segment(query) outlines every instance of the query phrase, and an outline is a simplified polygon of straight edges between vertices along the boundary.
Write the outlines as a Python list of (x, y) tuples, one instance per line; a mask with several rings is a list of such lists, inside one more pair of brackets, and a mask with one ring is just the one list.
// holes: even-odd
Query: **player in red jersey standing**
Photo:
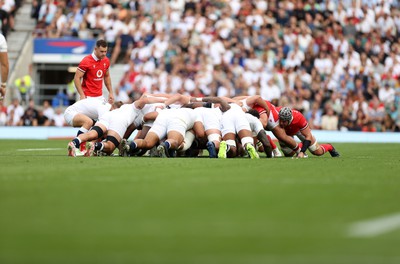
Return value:
[[(331, 144), (318, 144), (318, 143), (312, 133), (307, 121), (303, 115), (303, 114), (296, 110), (292, 109), (288, 107), (279, 107), (275, 108), (279, 111), (279, 126), (283, 128), (288, 136), (292, 137), (296, 135), (302, 142), (301, 150), (296, 157), (301, 158), (307, 157), (305, 153), (308, 148), (312, 154), (318, 156), (322, 156), (328, 151), (332, 157), (339, 157), (339, 154)], [(296, 153), (292, 149), (288, 147), (282, 142), (280, 142), (281, 148), (285, 155), (286, 156), (292, 156)]]
[(85, 56), (78, 66), (77, 70), (74, 77), (74, 83), (80, 97), (80, 100), (84, 99), (88, 97), (98, 97), (102, 100), (103, 92), (103, 80), (106, 87), (109, 93), (108, 98), (108, 103), (112, 104), (114, 101), (113, 91), (111, 83), (111, 78), (109, 73), (110, 61), (106, 56), (108, 43), (104, 40), (98, 40), (92, 54)]
[[(79, 64), (74, 77), (74, 83), (81, 100), (87, 98), (97, 98), (103, 102), (112, 104), (114, 103), (114, 98), (110, 75), (109, 71), (110, 63), (109, 59), (106, 57), (108, 45), (105, 40), (100, 39), (96, 43), (96, 45), (92, 54), (85, 56)], [(103, 81), (109, 93), (107, 102), (103, 96)], [(89, 130), (82, 126), (78, 131), (77, 136), (88, 131)], [(81, 151), (85, 151), (85, 146), (83, 143), (80, 148)], [(95, 108), (97, 104), (94, 103), (93, 107)], [(92, 100), (87, 102), (89, 103), (94, 101)], [(90, 105), (85, 107), (90, 107)]]

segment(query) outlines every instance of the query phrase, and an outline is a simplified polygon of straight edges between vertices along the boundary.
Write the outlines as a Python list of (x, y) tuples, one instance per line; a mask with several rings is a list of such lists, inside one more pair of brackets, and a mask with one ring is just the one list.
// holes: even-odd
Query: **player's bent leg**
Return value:
[(212, 158), (217, 158), (217, 153), (219, 148), (219, 144), (221, 140), (221, 136), (219, 131), (211, 130), (207, 130), (206, 132), (208, 141), (206, 145), (206, 147), (209, 153), (209, 157)]
[(86, 157), (90, 157), (95, 155), (95, 143), (93, 142), (89, 142), (87, 146), (87, 150), (85, 154)]
[(160, 139), (157, 134), (153, 132), (149, 132), (143, 140), (135, 140), (135, 142), (139, 145), (136, 147), (146, 149), (150, 149), (157, 144), (160, 140)]
[(243, 137), (241, 140), (242, 145), (244, 146), (251, 159), (259, 159), (259, 156), (253, 144), (254, 141), (252, 137)]
[(281, 151), (282, 151), (285, 157), (291, 157), (295, 156), (296, 152), (285, 144), (285, 143), (280, 141), (279, 143), (281, 147)]
[(211, 141), (209, 141), (208, 143), (207, 141), (206, 147), (209, 153), (209, 157), (212, 158), (217, 158), (217, 153), (215, 143)]
[(226, 141), (221, 141), (220, 143), (220, 147), (218, 153), (218, 158), (225, 158), (223, 159), (227, 158), (227, 145)]
[(178, 147), (179, 151), (183, 151), (183, 152), (189, 149), (193, 143), (195, 136), (193, 132), (191, 131), (186, 131), (184, 140), (183, 140), (182, 144)]
[(243, 129), (238, 132), (238, 135), (241, 140), (241, 143), (244, 148), (245, 148), (251, 159), (258, 159), (259, 157), (259, 156), (254, 146), (254, 141), (252, 137), (252, 133), (251, 131), (246, 129)]
[(228, 133), (223, 136), (223, 141), (220, 142), (220, 146), (218, 154), (218, 158), (223, 158), (232, 157), (236, 156), (236, 143), (235, 139), (236, 135), (235, 133)]
[(332, 146), (334, 145), (328, 144), (322, 144), (325, 145), (329, 145), (333, 148), (330, 150), (329, 151), (329, 152), (332, 158), (333, 157), (340, 157), (339, 151), (338, 153), (337, 150)]
[(340, 157), (340, 155), (333, 146), (332, 144), (321, 144), (319, 149), (320, 149), (319, 153), (323, 153), (319, 155), (321, 155), (326, 154), (324, 153), (329, 152), (332, 158), (333, 157)]
[(75, 144), (71, 141), (70, 143), (69, 141), (67, 148), (68, 152), (68, 156), (75, 157), (76, 157), (76, 149)]
[(175, 155), (175, 152), (178, 148), (183, 142), (184, 140), (184, 136), (182, 132), (174, 131), (176, 130), (172, 130), (167, 132), (167, 140), (159, 145), (157, 148), (157, 151), (160, 157), (171, 157)]
[(108, 154), (109, 155), (111, 155), (115, 149), (116, 148), (119, 146), (121, 139), (119, 135), (115, 132), (111, 130), (109, 130), (108, 133), (106, 140), (104, 143), (104, 147), (102, 151)]
[(182, 144), (184, 140), (184, 136), (186, 132), (183, 133), (173, 130), (169, 131), (168, 130), (167, 137), (167, 141), (171, 144), (170, 148), (175, 149), (176, 149)]
[(163, 158), (167, 158), (170, 157), (170, 156), (168, 151), (171, 145), (170, 144), (168, 141), (166, 141), (162, 143), (157, 147), (157, 152), (159, 157)]
[(93, 126), (93, 120), (89, 117), (83, 114), (79, 113), (78, 113), (73, 117), (72, 122), (72, 126), (75, 127), (82, 127), (88, 130)]
[(127, 139), (123, 138), (120, 143), (118, 147), (119, 154), (118, 155), (122, 157), (124, 157), (128, 156), (128, 154), (125, 150), (127, 145), (128, 145), (128, 143)]
[(313, 136), (312, 143), (308, 148), (308, 149), (312, 154), (316, 156), (320, 156), (324, 155), (327, 151), (325, 148), (318, 144), (318, 143), (314, 137)]

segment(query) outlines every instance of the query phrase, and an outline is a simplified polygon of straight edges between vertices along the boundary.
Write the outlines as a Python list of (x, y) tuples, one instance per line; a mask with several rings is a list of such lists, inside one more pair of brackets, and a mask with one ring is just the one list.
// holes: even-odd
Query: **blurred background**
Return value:
[(398, 132), (400, 127), (399, 107), (400, 95), (400, 13), (398, 0), (294, 0), (290, 1), (254, 0), (207, 1), (203, 0), (145, 0), (81, 0), (58, 1), (50, 0), (0, 0), (1, 31), (7, 38), (10, 69), (6, 99), (0, 102), (0, 126), (65, 126), (63, 112), (68, 105), (75, 103), (76, 95), (73, 78), (77, 66), (83, 57), (92, 52), (97, 39), (103, 38), (109, 43), (108, 54), (112, 64), (110, 71), (116, 100), (131, 102), (145, 93), (180, 93), (195, 96), (218, 96), (259, 95), (277, 105), (290, 106), (303, 112), (313, 130), (384, 132)]

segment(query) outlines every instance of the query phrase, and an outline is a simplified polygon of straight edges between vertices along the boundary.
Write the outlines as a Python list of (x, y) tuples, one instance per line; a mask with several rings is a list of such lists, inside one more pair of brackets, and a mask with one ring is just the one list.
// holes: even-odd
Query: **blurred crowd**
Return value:
[(0, 101), (0, 126), (54, 126), (61, 127), (66, 126), (64, 118), (63, 107), (58, 107), (54, 108), (46, 99), (41, 107), (36, 106), (33, 99), (30, 99), (27, 104), (23, 106), (18, 98), (14, 98), (9, 106), (5, 107), (3, 104), (3, 101)]
[(116, 100), (130, 102), (144, 93), (180, 93), (195, 96), (233, 96), (258, 94), (277, 105), (290, 106), (303, 112), (312, 129), (364, 131), (400, 131), (400, 17), (399, 0), (299, 0), (285, 1), (269, 0), (217, 0), (213, 1), (199, 0), (140, 0), (136, 1), (100, 0), (65, 1), (43, 0), (33, 0), (32, 16), (37, 18), (36, 37), (54, 37), (105, 38), (109, 44), (109, 56), (112, 65), (125, 63), (125, 72), (116, 89)]

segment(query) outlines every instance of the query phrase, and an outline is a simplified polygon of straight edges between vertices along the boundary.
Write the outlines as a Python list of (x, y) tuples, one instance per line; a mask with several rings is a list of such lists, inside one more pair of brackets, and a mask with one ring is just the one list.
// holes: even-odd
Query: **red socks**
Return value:
[(272, 138), (268, 135), (267, 134), (268, 141), (269, 141), (272, 148), (272, 149), (276, 149), (277, 147), (275, 143), (273, 142)]
[(333, 146), (330, 144), (322, 144), (320, 145), (321, 147), (324, 151), (324, 153), (328, 152), (332, 150), (333, 150)]
[(80, 145), (80, 151), (83, 152), (81, 151), (86, 151), (86, 142), (82, 142)]

